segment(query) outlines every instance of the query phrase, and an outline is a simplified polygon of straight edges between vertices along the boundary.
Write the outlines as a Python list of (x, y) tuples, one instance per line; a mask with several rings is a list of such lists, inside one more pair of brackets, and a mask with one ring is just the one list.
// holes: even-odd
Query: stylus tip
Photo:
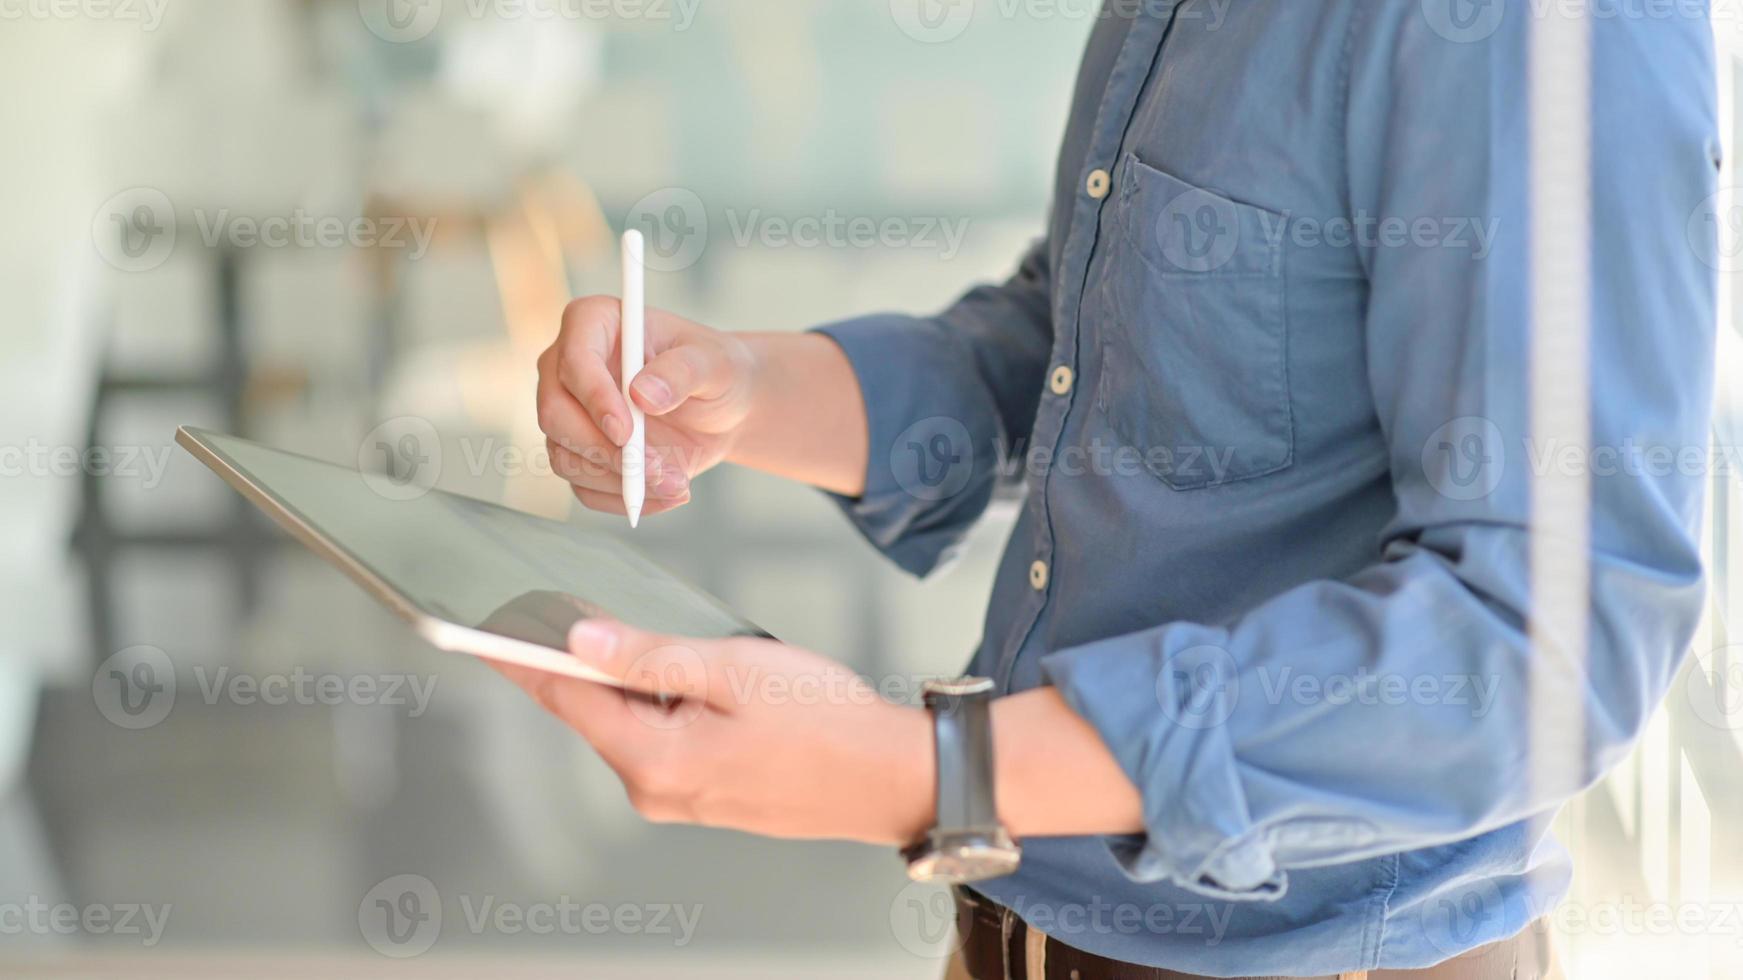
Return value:
[(640, 517), (639, 511), (631, 510), (628, 515), (629, 522), (632, 530), (638, 528)]

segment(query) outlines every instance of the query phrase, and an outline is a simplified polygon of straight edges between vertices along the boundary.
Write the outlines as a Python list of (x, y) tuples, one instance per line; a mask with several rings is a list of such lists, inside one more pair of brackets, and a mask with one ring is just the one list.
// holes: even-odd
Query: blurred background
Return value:
[[(733, 329), (796, 329), (870, 310), (938, 308), (975, 281), (1004, 276), (1041, 225), (1054, 153), (1093, 4), (979, 5), (971, 22), (933, 18), (914, 0), (0, 0), (0, 675), (0, 974), (34, 976), (794, 976), (936, 977), (942, 926), (889, 852), (840, 844), (777, 844), (727, 833), (643, 825), (592, 751), (483, 668), (428, 648), (339, 574), (278, 533), (171, 441), (177, 424), (199, 424), (352, 465), (406, 467), (444, 488), (614, 532), (618, 523), (582, 513), (546, 467), (533, 413), (534, 358), (551, 340), (568, 297), (617, 290), (616, 235), (631, 225), (649, 232), (653, 303)], [(1729, 568), (1743, 547), (1736, 470), (1713, 480), (1713, 613), (1685, 678), (1635, 759), (1563, 817), (1582, 867), (1565, 932), (1576, 976), (1660, 975), (1721, 976), (1743, 972), (1742, 790), (1743, 662), (1728, 651), (1739, 598)], [(972, 651), (1008, 514), (994, 514), (953, 569), (921, 586), (880, 562), (820, 495), (749, 474), (720, 470), (699, 482), (694, 505), (637, 533), (636, 543), (785, 639), (837, 656), (874, 679), (956, 672)], [(173, 706), (116, 703), (109, 674), (147, 663), (174, 685)], [(1730, 323), (1721, 356), (1728, 399), (1737, 363)], [(288, 699), (248, 695), (278, 682)]]

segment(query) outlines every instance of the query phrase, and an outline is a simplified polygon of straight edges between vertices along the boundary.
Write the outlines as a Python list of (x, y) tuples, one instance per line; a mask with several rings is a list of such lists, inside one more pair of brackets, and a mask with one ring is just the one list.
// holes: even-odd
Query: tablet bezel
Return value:
[[(182, 425), (176, 432), (176, 442), (310, 550), (338, 568), (382, 604), (413, 627), (419, 636), (438, 649), (621, 688), (622, 681), (584, 664), (568, 654), (543, 645), (489, 632), (447, 620), (422, 608), (339, 543), (309, 522), (296, 508), (254, 479), (207, 437), (222, 434)], [(745, 621), (759, 636), (768, 637), (767, 633)], [(289, 455), (301, 455), (270, 447), (262, 447)]]

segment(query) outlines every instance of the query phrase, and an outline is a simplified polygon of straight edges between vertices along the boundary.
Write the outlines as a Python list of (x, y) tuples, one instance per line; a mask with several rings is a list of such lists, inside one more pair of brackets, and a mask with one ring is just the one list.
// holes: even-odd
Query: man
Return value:
[[(1527, 49), (1537, 5), (1480, 6), (1473, 21), (1436, 0), (1240, 2), (1213, 19), (1190, 3), (1110, 4), (1091, 36), (1064, 140), (1048, 232), (1005, 285), (974, 290), (938, 317), (874, 316), (800, 336), (726, 335), (666, 314), (650, 318), (650, 364), (633, 386), (664, 464), (651, 474), (651, 512), (683, 505), (694, 475), (728, 460), (831, 490), (874, 544), (916, 575), (946, 559), (1009, 472), (1026, 477), (1026, 502), (1002, 563), (972, 674), (992, 681), (988, 712), (973, 684), (936, 693), (933, 715), (867, 698), (759, 698), (756, 678), (852, 684), (834, 662), (767, 641), (695, 642), (592, 621), (575, 628), (573, 651), (642, 689), (686, 696), (672, 724), (603, 687), (516, 675), (601, 751), (645, 816), (770, 834), (910, 845), (915, 875), (962, 881), (963, 968), (972, 976), (1301, 976), (1542, 977), (1549, 969), (1540, 918), (1566, 890), (1569, 860), (1544, 830), (1549, 815), (1625, 753), (1669, 683), (1699, 617), (1701, 477), (1632, 466), (1591, 472), (1590, 635), (1583, 672), (1561, 674), (1586, 726), (1564, 786), (1546, 786), (1529, 772), (1530, 669), (1545, 653), (1528, 642), (1529, 483), (1549, 453), (1528, 431), (1530, 337)], [(1593, 19), (1592, 446), (1704, 447), (1710, 397), (1715, 289), (1692, 218), (1715, 190), (1718, 149), (1710, 31), (1686, 4), (1672, 17)], [(539, 409), (555, 461), (589, 508), (622, 513), (618, 473), (591, 464), (624, 443), (629, 413), (614, 376), (617, 301), (579, 300), (540, 365)], [(965, 820), (977, 792), (993, 794), (997, 815)]]

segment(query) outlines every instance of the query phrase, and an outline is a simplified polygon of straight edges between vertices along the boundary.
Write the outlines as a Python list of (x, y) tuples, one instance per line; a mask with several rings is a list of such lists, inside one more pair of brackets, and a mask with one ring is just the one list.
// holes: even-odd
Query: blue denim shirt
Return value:
[(1528, 38), (1537, 5), (1418, 0), (1143, 0), (1109, 4), (1090, 39), (1060, 156), (1049, 230), (1008, 283), (975, 290), (937, 317), (875, 316), (823, 328), (848, 354), (864, 388), (872, 444), (865, 496), (843, 504), (869, 538), (903, 568), (922, 575), (945, 560), (1002, 487), (1024, 492), (972, 668), (1012, 693), (1051, 683), (1099, 733), (1142, 794), (1146, 833), (1135, 837), (1028, 840), (1020, 871), (979, 887), (1061, 941), (1110, 957), (1211, 975), (1308, 974), (1427, 965), (1514, 932), (1549, 910), (1566, 889), (1567, 855), (1542, 829), (1565, 795), (1542, 794), (1527, 777), (1529, 481), (1546, 466), (1585, 466), (1593, 493), (1589, 670), (1565, 695), (1585, 702), (1584, 786), (1625, 753), (1666, 690), (1696, 625), (1704, 593), (1698, 542), (1708, 428), (1715, 315), (1711, 212), (1719, 157), (1710, 29), (1701, 10), (1594, 19), (1593, 449), (1588, 457), (1528, 439)]

